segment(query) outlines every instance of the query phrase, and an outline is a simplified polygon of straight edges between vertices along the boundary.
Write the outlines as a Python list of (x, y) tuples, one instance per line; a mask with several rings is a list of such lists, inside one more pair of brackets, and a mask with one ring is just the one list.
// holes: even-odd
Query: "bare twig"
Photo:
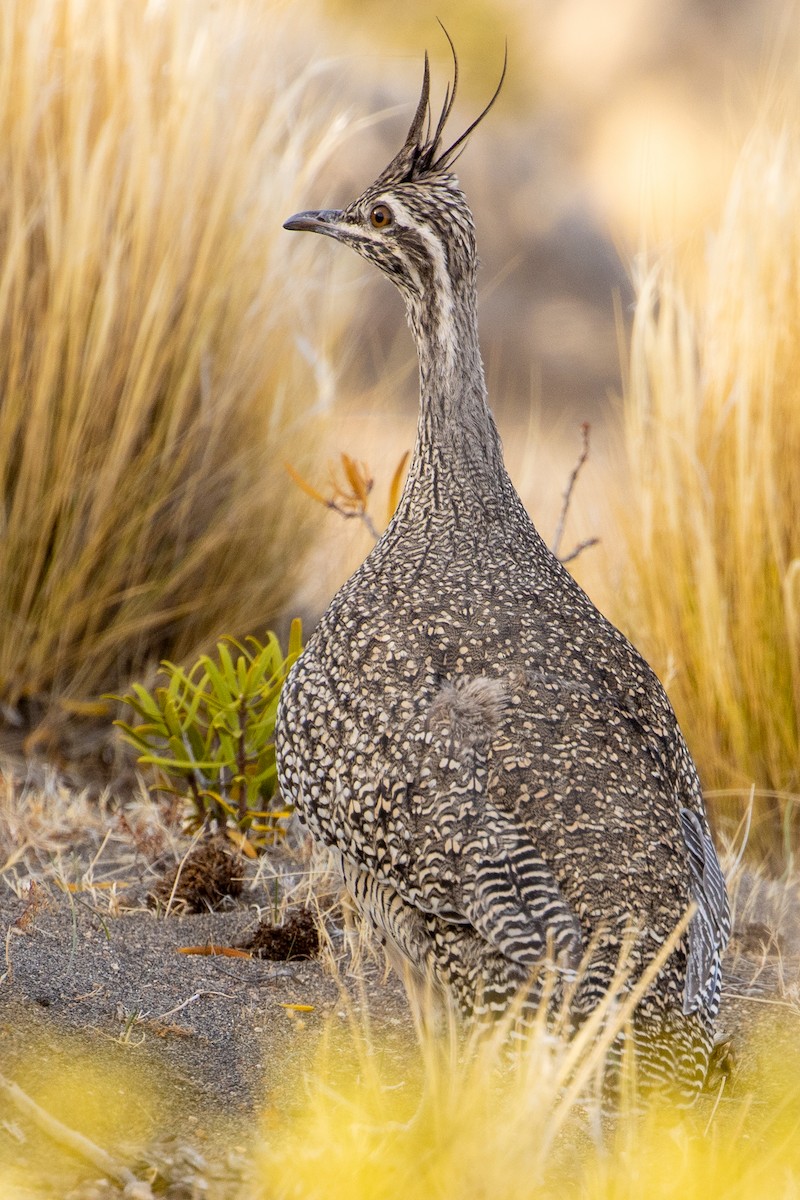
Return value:
[[(288, 462), (284, 463), (285, 469), (297, 486), (318, 503), (346, 519), (357, 518), (361, 520), (375, 541), (379, 539), (380, 533), (368, 509), (369, 498), (375, 483), (365, 463), (358, 462), (342, 451), (340, 457), (345, 483), (343, 487), (337, 478), (334, 467), (329, 468), (331, 495), (326, 496), (310, 483)], [(388, 502), (388, 519), (391, 519), (398, 502), (409, 452), (405, 452), (399, 461), (390, 484)]]
[(560, 558), (559, 561), (563, 564), (567, 564), (575, 559), (585, 550), (599, 543), (600, 538), (594, 537), (590, 537), (579, 542), (570, 553)]
[(55, 1141), (93, 1165), (104, 1175), (116, 1181), (125, 1188), (125, 1196), (131, 1200), (152, 1200), (153, 1194), (149, 1185), (138, 1179), (127, 1167), (85, 1136), (65, 1125), (37, 1103), (13, 1081), (0, 1074), (0, 1092), (4, 1093), (16, 1108), (27, 1115), (39, 1128)]
[(198, 990), (181, 1002), (164, 1012), (153, 1015), (152, 1019), (161, 1022), (173, 1016), (198, 1000), (207, 997), (218, 997), (227, 1000), (233, 999), (229, 993), (212, 990)]
[(297, 485), (308, 495), (318, 503), (336, 512), (345, 519), (360, 518), (376, 542), (379, 537), (379, 533), (367, 509), (368, 499), (374, 483), (365, 464), (357, 462), (343, 451), (340, 455), (342, 468), (349, 491), (338, 482), (333, 467), (330, 468), (330, 481), (333, 495), (326, 497), (312, 485), (288, 462), (283, 463), (286, 471)]
[(380, 535), (370, 515), (365, 508), (346, 508), (336, 501), (332, 499), (325, 502), (326, 506), (339, 514), (346, 519), (355, 518), (361, 519), (367, 529), (376, 542)]
[(586, 549), (599, 543), (599, 539), (595, 537), (585, 539), (576, 545), (572, 551), (562, 558), (559, 553), (573, 492), (580, 472), (588, 458), (590, 445), (589, 439), (590, 429), (589, 421), (581, 424), (582, 448), (578, 459), (571, 473), (565, 490), (563, 494), (563, 501), (551, 549), (554, 555), (564, 564), (574, 560)]

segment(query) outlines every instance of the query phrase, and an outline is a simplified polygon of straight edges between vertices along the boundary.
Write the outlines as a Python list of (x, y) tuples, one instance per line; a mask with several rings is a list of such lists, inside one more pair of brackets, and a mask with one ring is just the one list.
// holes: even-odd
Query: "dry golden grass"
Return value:
[[(326, 376), (324, 348), (313, 362), (296, 345), (323, 300), (318, 271), (305, 270), (305, 252), (280, 227), (338, 137), (339, 128), (310, 71), (294, 63), (283, 3), (245, 0), (95, 4), (92, 0), (7, 0), (0, 13), (0, 616), (0, 694), (10, 703), (26, 693), (96, 694), (164, 652), (179, 660), (218, 633), (262, 629), (281, 615), (312, 519), (286, 482), (281, 460), (308, 461), (311, 419)], [(332, 336), (342, 305), (327, 326)]]
[[(497, 1046), (486, 1043), (468, 1062), (454, 1063), (428, 1042), (420, 1054), (376, 1042), (352, 1026), (335, 1032), (332, 1023), (321, 1044), (313, 1078), (288, 1082), (279, 1107), (268, 1107), (259, 1126), (220, 1129), (216, 1153), (191, 1154), (192, 1131), (177, 1134), (166, 1155), (158, 1137), (173, 1126), (169, 1092), (150, 1074), (87, 1055), (79, 1041), (72, 1048), (71, 1059), (43, 1082), (40, 1072), (21, 1082), (39, 1109), (42, 1126), (52, 1116), (66, 1124), (48, 1137), (17, 1105), (6, 1104), (6, 1121), (29, 1145), (24, 1170), (11, 1161), (0, 1163), (2, 1195), (30, 1199), (65, 1195), (65, 1186), (83, 1185), (76, 1195), (100, 1195), (89, 1182), (102, 1174), (102, 1158), (110, 1154), (121, 1175), (140, 1179), (124, 1194), (152, 1196), (175, 1184), (189, 1161), (196, 1192), (223, 1200), (338, 1200), (339, 1196), (364, 1200), (439, 1200), (443, 1197), (477, 1200), (498, 1195), (513, 1200), (642, 1200), (759, 1200), (763, 1197), (794, 1197), (800, 1168), (797, 1078), (766, 1056), (764, 1090), (688, 1113), (653, 1110), (643, 1116), (626, 1113), (615, 1123), (603, 1122), (589, 1105), (563, 1104), (564, 1050), (541, 1035), (514, 1069), (500, 1065)], [(76, 1154), (74, 1145), (80, 1137), (90, 1139), (89, 1153)], [(222, 1179), (219, 1162), (226, 1158), (239, 1161)]]
[[(523, 1051), (509, 1060), (505, 1026), (458, 1044), (454, 1037), (435, 1036), (423, 1022), (415, 1050), (373, 1031), (364, 1016), (327, 1024), (314, 1069), (304, 1079), (288, 1082), (279, 1107), (268, 1106), (254, 1157), (255, 1179), (242, 1196), (330, 1200), (346, 1195), (365, 1200), (506, 1197), (521, 1200), (557, 1198), (725, 1198), (796, 1194), (784, 1186), (799, 1171), (800, 1096), (793, 1042), (779, 1049), (749, 1024), (748, 1039), (759, 1063), (754, 1071), (734, 1074), (734, 1095), (729, 1081), (719, 1076), (714, 1089), (687, 1112), (656, 1105), (641, 1112), (629, 1092), (615, 1121), (602, 1114), (597, 1090), (609, 1044), (626, 1020), (636, 996), (619, 1001), (611, 991), (586, 1027), (570, 1042), (555, 1036), (542, 1015)], [(737, 1057), (747, 1048), (738, 1042)]]
[(475, 1200), (498, 1195), (513, 1200), (660, 1198), (696, 1200), (795, 1196), (793, 1180), (800, 1169), (798, 1089), (791, 1068), (765, 1056), (763, 1086), (734, 1101), (709, 1097), (691, 1113), (654, 1109), (642, 1116), (626, 1110), (615, 1123), (602, 1120), (595, 1106), (569, 1100), (564, 1083), (579, 1060), (586, 1068), (597, 1065), (596, 1050), (585, 1044), (580, 1057), (539, 1031), (523, 1059), (512, 1069), (499, 1067), (498, 1045), (485, 1045), (458, 1064), (426, 1051), (418, 1061), (391, 1054), (385, 1044), (332, 1039), (323, 1047), (318, 1068), (283, 1116), (269, 1110), (258, 1158), (260, 1186), (245, 1189), (243, 1196), (300, 1200), (334, 1200), (346, 1196), (366, 1200), (435, 1200), (444, 1196)]
[(733, 800), (719, 795), (714, 802), (724, 811), (741, 812), (741, 799), (754, 783), (759, 803), (750, 845), (761, 850), (788, 849), (787, 825), (800, 788), (800, 322), (800, 172), (800, 125), (788, 104), (760, 121), (742, 150), (719, 226), (707, 246), (705, 266), (692, 290), (669, 258), (641, 275), (633, 330), (625, 407), (628, 471), (620, 518), (627, 540), (629, 573), (615, 614), (664, 678), (708, 789), (742, 789)]

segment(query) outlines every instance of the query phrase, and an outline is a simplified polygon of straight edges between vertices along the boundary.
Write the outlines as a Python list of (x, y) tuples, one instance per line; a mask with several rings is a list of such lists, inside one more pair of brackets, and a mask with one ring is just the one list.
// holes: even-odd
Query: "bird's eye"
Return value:
[(387, 205), (383, 204), (376, 204), (370, 212), (370, 220), (372, 225), (377, 229), (384, 229), (391, 225), (393, 220), (391, 211)]

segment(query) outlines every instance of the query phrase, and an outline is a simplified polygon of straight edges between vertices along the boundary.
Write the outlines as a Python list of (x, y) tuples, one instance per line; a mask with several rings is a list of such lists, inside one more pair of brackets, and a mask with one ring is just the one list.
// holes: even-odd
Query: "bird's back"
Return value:
[[(402, 512), (372, 554), (337, 594), (285, 686), (284, 738), (279, 748), (282, 774), (316, 837), (336, 848), (346, 862), (399, 894), (401, 901), (433, 918), (442, 942), (432, 965), (428, 930), (421, 932), (420, 967), (439, 969), (452, 987), (469, 938), (473, 942), (460, 984), (469, 1008), (493, 961), (503, 1004), (550, 949), (564, 966), (574, 970), (595, 947), (575, 1004), (588, 1012), (610, 982), (633, 926), (632, 979), (671, 933), (692, 900), (679, 814), (684, 807), (703, 815), (697, 778), (664, 691), (642, 657), (602, 615), (545, 546), (516, 498), (505, 506), (505, 519), (481, 520), (463, 495), (460, 505)], [(655, 1004), (664, 1009), (683, 1007), (686, 949), (679, 948), (660, 977)]]

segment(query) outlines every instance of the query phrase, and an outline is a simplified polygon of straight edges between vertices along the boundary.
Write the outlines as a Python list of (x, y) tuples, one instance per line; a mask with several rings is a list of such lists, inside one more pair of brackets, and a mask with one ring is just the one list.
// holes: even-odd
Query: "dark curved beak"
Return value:
[(336, 236), (338, 223), (341, 218), (341, 212), (336, 210), (324, 210), (320, 211), (306, 211), (294, 215), (284, 222), (283, 228), (292, 231), (309, 231)]

